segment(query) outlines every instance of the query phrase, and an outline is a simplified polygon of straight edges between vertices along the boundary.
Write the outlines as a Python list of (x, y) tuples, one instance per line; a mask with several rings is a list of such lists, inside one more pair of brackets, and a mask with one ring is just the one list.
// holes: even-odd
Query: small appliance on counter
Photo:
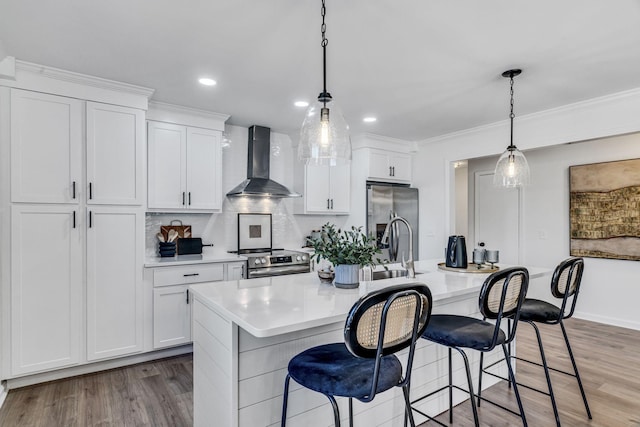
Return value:
[(452, 268), (456, 268), (465, 269), (468, 267), (467, 256), (467, 251), (466, 246), (465, 237), (460, 235), (452, 235), (454, 236), (449, 236), (445, 262), (446, 267)]

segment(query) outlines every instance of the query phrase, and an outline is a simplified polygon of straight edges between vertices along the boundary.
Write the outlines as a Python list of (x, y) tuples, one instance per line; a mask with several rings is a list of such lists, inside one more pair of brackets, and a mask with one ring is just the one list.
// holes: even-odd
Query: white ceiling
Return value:
[[(525, 71), (515, 82), (515, 116), (640, 87), (640, 0), (532, 0), (327, 0), (328, 88), (351, 126), (352, 133), (367, 132), (409, 140), (418, 140), (509, 118), (509, 81), (500, 76), (503, 71), (517, 66)], [(0, 0), (0, 40), (6, 54), (23, 60), (156, 89), (153, 99), (232, 115), (228, 123), (244, 126), (256, 124), (296, 136), (305, 111), (292, 105), (295, 100), (313, 100), (322, 89), (320, 33), (320, 0), (112, 0), (108, 1), (74, 0)], [(207, 89), (196, 82), (202, 74), (215, 78), (219, 85)], [(379, 121), (365, 125), (363, 116), (375, 115)]]

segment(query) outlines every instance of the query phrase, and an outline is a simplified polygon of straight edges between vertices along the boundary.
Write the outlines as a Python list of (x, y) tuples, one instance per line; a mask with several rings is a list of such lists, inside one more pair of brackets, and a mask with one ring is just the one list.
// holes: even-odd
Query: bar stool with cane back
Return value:
[[(525, 427), (527, 423), (510, 360), (507, 345), (515, 336), (520, 309), (525, 297), (529, 281), (528, 269), (522, 267), (510, 267), (492, 274), (485, 280), (480, 291), (479, 306), (483, 319), (457, 315), (432, 315), (428, 325), (422, 337), (428, 340), (448, 347), (448, 356), (449, 384), (420, 398), (411, 401), (412, 409), (440, 425), (446, 425), (416, 408), (414, 404), (446, 389), (449, 389), (449, 423), (453, 423), (453, 388), (469, 393), (475, 426), (479, 426), (479, 420), (468, 357), (463, 349), (473, 349), (481, 352), (481, 359), (485, 352), (492, 351), (496, 346), (501, 345), (519, 410), (518, 412), (484, 398), (483, 399), (520, 417)], [(454, 349), (461, 354), (466, 372), (468, 389), (466, 390), (452, 383), (452, 353)], [(505, 331), (501, 328), (502, 320), (513, 317), (513, 321)]]
[[(353, 397), (363, 402), (371, 402), (377, 394), (397, 386), (403, 389), (406, 411), (412, 426), (415, 425), (410, 409), (408, 390), (415, 345), (429, 321), (432, 305), (432, 298), (429, 288), (420, 282), (389, 287), (365, 295), (353, 305), (348, 315), (344, 329), (344, 342), (322, 345), (308, 349), (292, 358), (288, 365), (288, 373), (285, 380), (281, 426), (285, 427), (286, 421), (289, 383), (291, 378), (304, 387), (323, 394), (329, 399), (333, 407), (335, 427), (340, 427), (340, 415), (335, 397), (349, 397), (349, 426), (353, 426)], [(405, 374), (399, 359), (394, 353), (409, 347)]]
[[(583, 386), (564, 324), (563, 320), (572, 317), (576, 304), (584, 268), (584, 262), (582, 258), (571, 257), (561, 262), (554, 271), (551, 282), (551, 292), (554, 297), (561, 299), (560, 307), (544, 301), (535, 299), (525, 299), (521, 311), (520, 320), (530, 324), (536, 333), (542, 364), (516, 356), (511, 356), (515, 359), (543, 367), (547, 383), (548, 392), (531, 387), (524, 384), (519, 385), (549, 396), (551, 401), (557, 426), (561, 426), (557, 405), (550, 378), (550, 370), (575, 377), (578, 383), (588, 418), (592, 420), (592, 417)], [(546, 358), (540, 333), (536, 323), (551, 325), (560, 325), (568, 352), (573, 368), (573, 373), (549, 367)], [(568, 306), (571, 296), (570, 309)]]

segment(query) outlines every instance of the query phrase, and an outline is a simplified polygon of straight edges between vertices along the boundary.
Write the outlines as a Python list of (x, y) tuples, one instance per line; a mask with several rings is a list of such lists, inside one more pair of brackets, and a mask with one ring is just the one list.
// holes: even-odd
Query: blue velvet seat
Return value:
[[(526, 387), (546, 395), (550, 397), (557, 427), (561, 426), (556, 400), (551, 381), (550, 370), (575, 377), (577, 381), (588, 418), (592, 417), (584, 389), (565, 328), (563, 320), (571, 317), (574, 313), (584, 268), (584, 262), (582, 258), (572, 257), (562, 261), (555, 269), (551, 281), (551, 292), (552, 296), (561, 300), (560, 307), (542, 300), (526, 298), (523, 303), (520, 315), (520, 320), (530, 324), (535, 331), (541, 357), (541, 363), (513, 356), (511, 357), (525, 362), (543, 367), (547, 384), (547, 391), (542, 390), (526, 385)], [(568, 372), (550, 367), (547, 362), (539, 329), (535, 323), (551, 325), (560, 325), (574, 372)], [(481, 374), (488, 371), (483, 370), (481, 365)]]
[[(501, 405), (497, 405), (521, 417), (523, 424), (527, 427), (527, 422), (510, 361), (506, 345), (513, 340), (521, 307), (528, 287), (529, 277), (527, 269), (522, 267), (513, 267), (496, 272), (487, 277), (481, 289), (479, 297), (479, 307), (484, 319), (479, 319), (466, 316), (440, 314), (432, 316), (422, 337), (438, 344), (448, 347), (449, 384), (417, 399), (411, 401), (412, 409), (440, 425), (445, 425), (415, 407), (415, 404), (430, 396), (445, 390), (449, 390), (449, 422), (453, 423), (453, 400), (452, 389), (456, 389), (469, 393), (475, 425), (479, 426), (477, 407), (480, 403), (480, 393), (476, 404), (468, 357), (463, 349), (473, 349), (481, 352), (481, 362), (484, 353), (492, 350), (497, 346), (501, 346), (503, 351), (519, 409), (518, 413)], [(467, 379), (467, 390), (452, 383), (452, 353), (454, 349), (460, 353), (464, 362)], [(514, 319), (505, 332), (501, 327), (503, 319)]]
[[(411, 425), (415, 425), (410, 409), (408, 391), (415, 344), (426, 327), (431, 314), (432, 298), (428, 287), (420, 282), (381, 289), (364, 296), (353, 305), (346, 321), (344, 331), (344, 342), (317, 346), (301, 352), (290, 360), (284, 388), (282, 419), (282, 427), (286, 425), (289, 384), (291, 377), (305, 388), (324, 394), (332, 404), (335, 426), (340, 427), (340, 416), (335, 397), (349, 397), (349, 423), (353, 425), (352, 398), (367, 403), (379, 393), (394, 387), (402, 387), (405, 399), (406, 413)], [(406, 371), (395, 353), (408, 347)]]

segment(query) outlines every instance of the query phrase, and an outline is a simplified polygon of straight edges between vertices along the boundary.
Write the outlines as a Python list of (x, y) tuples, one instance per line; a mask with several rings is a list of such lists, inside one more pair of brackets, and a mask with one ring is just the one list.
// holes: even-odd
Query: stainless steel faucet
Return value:
[(415, 278), (415, 271), (413, 255), (413, 231), (411, 226), (407, 220), (399, 216), (394, 216), (387, 224), (385, 230), (382, 237), (381, 242), (384, 246), (388, 244), (390, 232), (391, 228), (396, 221), (399, 221), (405, 224), (408, 230), (409, 238), (409, 249), (408, 260), (404, 260), (404, 252), (402, 258), (402, 267), (408, 270), (408, 278)]

